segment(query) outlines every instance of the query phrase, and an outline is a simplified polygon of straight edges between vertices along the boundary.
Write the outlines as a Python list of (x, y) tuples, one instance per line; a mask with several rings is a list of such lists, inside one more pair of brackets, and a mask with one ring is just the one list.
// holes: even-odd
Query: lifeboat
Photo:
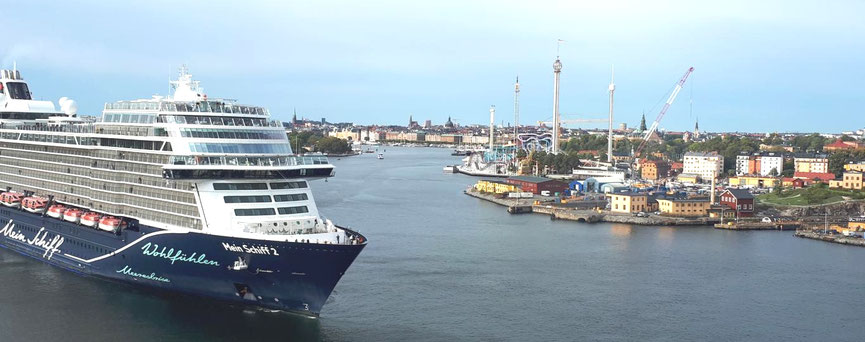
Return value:
[(102, 217), (99, 213), (93, 212), (87, 212), (82, 215), (80, 219), (80, 224), (90, 227), (96, 227)]
[(111, 216), (104, 216), (99, 222), (98, 228), (102, 230), (112, 232), (116, 232), (124, 226), (125, 224), (122, 219)]
[(47, 199), (39, 197), (32, 196), (30, 197), (26, 197), (21, 200), (21, 207), (26, 211), (33, 213), (38, 213), (40, 214), (45, 212), (47, 208)]
[(20, 208), (22, 195), (18, 193), (12, 192), (4, 192), (0, 194), (0, 203), (8, 207)]
[(49, 207), (47, 212), (46, 215), (53, 218), (62, 218), (67, 208), (65, 206), (58, 204), (56, 204)]
[(83, 213), (80, 209), (72, 208), (71, 208), (66, 210), (63, 214), (63, 220), (70, 222), (77, 223), (79, 223)]

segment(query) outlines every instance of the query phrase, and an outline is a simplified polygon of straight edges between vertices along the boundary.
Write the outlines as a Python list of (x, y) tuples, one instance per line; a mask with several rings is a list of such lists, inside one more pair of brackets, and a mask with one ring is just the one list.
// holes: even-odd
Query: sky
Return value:
[[(466, 0), (406, 1), (84, 1), (0, 0), (5, 31), (0, 41), (0, 64), (5, 68), (18, 67), (36, 98), (55, 101), (64, 95), (78, 101), (80, 114), (99, 115), (105, 102), (143, 98), (168, 92), (168, 80), (185, 63), (210, 97), (222, 97), (269, 108), (275, 119), (290, 120), (295, 109), (299, 117), (360, 124), (408, 124), (408, 118), (442, 124), (449, 116), (460, 125), (489, 123), (489, 105), (497, 105), (496, 123), (507, 125), (514, 121), (513, 83), (518, 74), (520, 82), (520, 123), (535, 123), (552, 119), (553, 85), (552, 64), (558, 51), (562, 62), (560, 110), (564, 119), (606, 118), (611, 68), (615, 69), (615, 125), (638, 126), (643, 111), (651, 125), (673, 87), (691, 65), (696, 69), (658, 127), (670, 130), (692, 130), (697, 119), (703, 131), (794, 132), (837, 132), (865, 128), (865, 68), (861, 67), (865, 50), (865, 1), (577, 1), (470, 1)], [(567, 125), (571, 127), (604, 127), (603, 123)]]

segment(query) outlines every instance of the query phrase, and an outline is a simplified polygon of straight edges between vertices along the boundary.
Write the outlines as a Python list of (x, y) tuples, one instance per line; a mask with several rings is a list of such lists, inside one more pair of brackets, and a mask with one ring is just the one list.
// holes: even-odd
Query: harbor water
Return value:
[(508, 215), (505, 208), (461, 193), (478, 179), (462, 175), (442, 173), (442, 166), (460, 162), (447, 149), (378, 147), (384, 159), (368, 154), (330, 160), (337, 166), (336, 177), (311, 183), (320, 209), (330, 219), (360, 231), (371, 241), (339, 283), (319, 319), (241, 308), (186, 296), (172, 295), (76, 275), (0, 248), (0, 341), (240, 341), (255, 340), (278, 341), (313, 340), (336, 341), (572, 340), (857, 341), (865, 340), (865, 322), (861, 316), (865, 303), (865, 248), (797, 238), (790, 232), (764, 231), (726, 231), (703, 227), (656, 227), (552, 221), (545, 215)]

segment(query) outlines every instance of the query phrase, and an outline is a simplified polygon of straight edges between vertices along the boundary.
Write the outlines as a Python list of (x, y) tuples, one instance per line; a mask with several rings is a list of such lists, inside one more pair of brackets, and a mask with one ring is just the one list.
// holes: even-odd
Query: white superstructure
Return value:
[(0, 187), (48, 196), (57, 202), (87, 210), (138, 220), (141, 224), (164, 229), (191, 230), (220, 235), (279, 240), (339, 241), (346, 242), (344, 232), (320, 217), (307, 180), (332, 176), (333, 167), (324, 156), (305, 157), (294, 155), (282, 124), (271, 120), (268, 110), (262, 107), (242, 105), (228, 99), (209, 98), (184, 67), (178, 79), (171, 82), (173, 95), (105, 104), (102, 118), (96, 122), (88, 122), (77, 117), (75, 101), (62, 98), (60, 111), (49, 101), (35, 101), (18, 71), (3, 70), (0, 75)]

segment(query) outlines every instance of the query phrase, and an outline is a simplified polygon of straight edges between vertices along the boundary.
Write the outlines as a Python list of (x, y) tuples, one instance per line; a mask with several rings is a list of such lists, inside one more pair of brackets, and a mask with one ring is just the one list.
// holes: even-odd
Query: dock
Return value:
[(719, 223), (714, 225), (714, 229), (735, 230), (776, 230), (780, 231), (789, 230), (794, 230), (799, 228), (801, 224), (794, 222), (762, 222), (746, 221), (738, 222), (732, 221), (725, 223)]
[(801, 229), (795, 231), (794, 236), (799, 237), (841, 244), (859, 246), (865, 247), (865, 238), (860, 237), (846, 236), (839, 234), (824, 234), (822, 230)]

